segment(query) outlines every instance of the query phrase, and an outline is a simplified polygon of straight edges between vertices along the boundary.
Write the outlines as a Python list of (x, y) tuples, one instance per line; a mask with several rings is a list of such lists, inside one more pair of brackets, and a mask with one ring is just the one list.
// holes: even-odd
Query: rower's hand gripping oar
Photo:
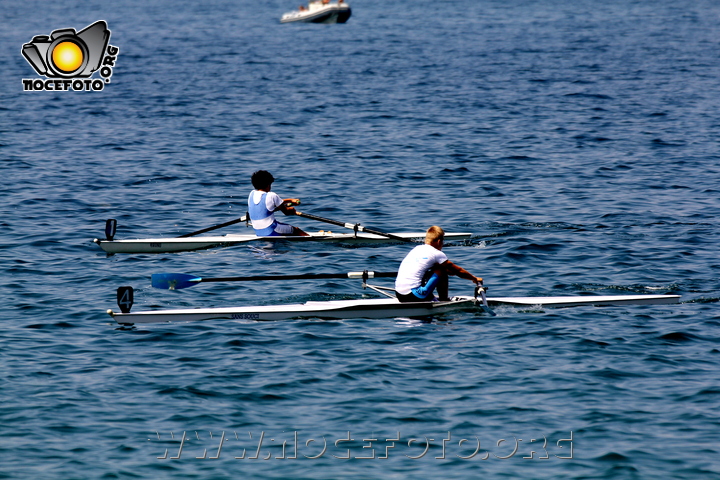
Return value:
[(497, 315), (488, 305), (485, 293), (487, 288), (483, 286), (482, 281), (478, 284), (477, 284), (474, 291), (475, 303), (479, 304), (477, 297), (479, 293), (481, 296), (482, 309), (492, 316), (496, 316)]
[(405, 242), (414, 243), (412, 239), (401, 237), (396, 235), (375, 230), (364, 227), (359, 224), (354, 224), (342, 222), (325, 218), (302, 212), (296, 211), (296, 215), (314, 220), (323, 222), (339, 226), (353, 230), (356, 232), (361, 231), (389, 238), (395, 240)]
[(156, 288), (173, 290), (186, 288), (194, 286), (202, 282), (220, 282), (243, 281), (276, 280), (328, 279), (356, 278), (365, 280), (367, 278), (393, 278), (397, 276), (397, 272), (373, 272), (365, 271), (363, 272), (331, 273), (315, 273), (291, 275), (272, 275), (233, 277), (204, 278), (194, 275), (186, 274), (170, 273), (152, 274), (151, 281), (152, 287)]

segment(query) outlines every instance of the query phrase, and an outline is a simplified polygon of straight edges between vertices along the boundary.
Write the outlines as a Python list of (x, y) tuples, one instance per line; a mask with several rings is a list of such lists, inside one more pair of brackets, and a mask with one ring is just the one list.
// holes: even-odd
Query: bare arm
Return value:
[(283, 199), (283, 203), (276, 209), (282, 211), (286, 215), (296, 215), (296, 211), (293, 205), (300, 205), (300, 199), (292, 198), (287, 199)]
[(480, 284), (484, 280), (480, 277), (473, 276), (470, 272), (448, 260), (441, 265), (444, 268), (448, 275), (454, 275), (466, 279), (473, 281), (476, 284)]

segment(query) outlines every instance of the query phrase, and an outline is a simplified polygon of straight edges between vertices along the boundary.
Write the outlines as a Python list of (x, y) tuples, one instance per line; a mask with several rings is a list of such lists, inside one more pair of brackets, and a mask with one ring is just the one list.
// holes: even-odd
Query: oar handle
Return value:
[(357, 231), (365, 232), (389, 238), (399, 241), (413, 243), (412, 239), (401, 237), (396, 235), (375, 230), (364, 227), (359, 224), (355, 224), (337, 221), (302, 212), (296, 211), (296, 215), (303, 217), (339, 226)]

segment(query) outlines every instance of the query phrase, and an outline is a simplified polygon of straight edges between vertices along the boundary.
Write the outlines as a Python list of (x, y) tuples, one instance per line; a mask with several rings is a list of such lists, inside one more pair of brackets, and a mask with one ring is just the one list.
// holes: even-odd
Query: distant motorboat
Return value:
[(308, 7), (301, 6), (299, 10), (284, 14), (281, 18), (281, 23), (301, 22), (308, 23), (322, 23), (326, 24), (341, 23), (345, 23), (350, 17), (352, 12), (350, 6), (343, 1), (339, 0), (335, 3), (329, 3), (329, 0), (314, 1), (309, 3)]

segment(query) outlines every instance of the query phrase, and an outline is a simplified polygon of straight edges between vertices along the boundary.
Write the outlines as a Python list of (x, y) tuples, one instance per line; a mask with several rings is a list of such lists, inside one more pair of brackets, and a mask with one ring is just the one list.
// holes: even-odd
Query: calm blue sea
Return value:
[[(720, 479), (720, 220), (720, 4), (709, 0), (564, 0), (350, 1), (354, 13), (346, 25), (280, 25), (280, 15), (299, 6), (299, 1), (187, 0), (53, 2), (0, 0), (0, 321), (0, 479), (485, 479)], [(476, 235), (470, 245), (446, 247), (450, 259), (483, 278), (493, 296), (659, 293), (682, 294), (680, 305), (601, 308), (499, 308), (497, 318), (468, 311), (430, 319), (233, 321), (121, 328), (106, 314), (121, 284), (136, 288), (134, 311), (178, 307), (234, 306), (373, 296), (351, 280), (208, 284), (177, 291), (151, 289), (149, 275), (166, 271), (221, 276), (396, 269), (409, 246), (254, 245), (176, 254), (106, 256), (93, 242), (109, 217), (118, 219), (117, 239), (179, 235), (243, 216), (251, 172), (263, 168), (276, 175), (275, 190), (285, 197), (300, 197), (305, 212), (388, 231), (424, 230), (432, 224)], [(41, 79), (21, 54), (22, 44), (60, 28), (82, 28), (105, 19), (119, 53), (103, 91), (23, 91), (23, 79)], [(303, 218), (293, 222), (305, 230), (339, 229)], [(453, 278), (452, 293), (471, 295), (471, 283)], [(246, 232), (243, 224), (216, 233)]]

